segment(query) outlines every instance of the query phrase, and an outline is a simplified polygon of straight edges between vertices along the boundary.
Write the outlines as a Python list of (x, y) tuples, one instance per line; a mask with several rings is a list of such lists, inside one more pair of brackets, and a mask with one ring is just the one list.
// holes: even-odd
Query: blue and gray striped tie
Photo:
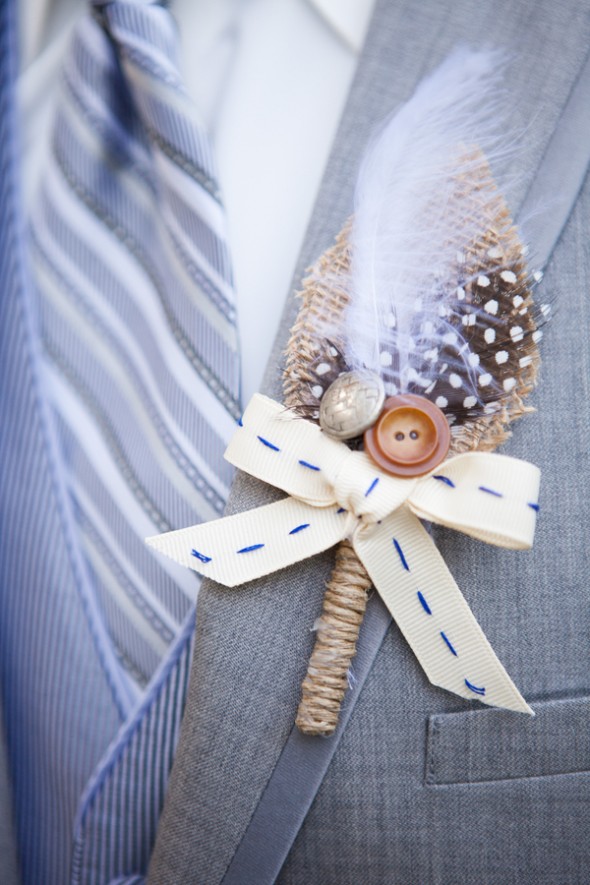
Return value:
[[(222, 453), (240, 410), (234, 289), (225, 233), (225, 221), (211, 155), (177, 70), (175, 25), (167, 9), (153, 3), (120, 1), (95, 5), (78, 26), (67, 58), (48, 157), (31, 217), (30, 241), (41, 347), (40, 377), (56, 449), (57, 477), (78, 572), (68, 595), (67, 580), (34, 601), (36, 615), (23, 616), (22, 658), (31, 647), (30, 691), (54, 702), (28, 711), (29, 733), (20, 763), (32, 785), (16, 778), (26, 881), (60, 885), (68, 880), (69, 850), (77, 807), (73, 882), (100, 884), (145, 872), (178, 732), (190, 655), (196, 577), (148, 553), (143, 537), (217, 516), (222, 511), (232, 475)], [(49, 612), (56, 606), (85, 618), (85, 647), (75, 637), (75, 626), (54, 629)], [(89, 656), (100, 673), (87, 679), (81, 660)], [(114, 710), (103, 716), (100, 699), (107, 694)], [(64, 754), (64, 742), (76, 748)]]

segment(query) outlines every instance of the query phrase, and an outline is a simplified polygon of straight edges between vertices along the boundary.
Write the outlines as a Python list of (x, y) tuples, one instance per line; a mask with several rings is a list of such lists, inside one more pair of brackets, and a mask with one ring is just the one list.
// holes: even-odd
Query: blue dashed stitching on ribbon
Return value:
[(503, 494), (497, 491), (484, 486), (478, 486), (479, 490), (483, 492), (487, 493), (496, 497), (503, 497)]
[(434, 475), (432, 478), (436, 480), (440, 481), (452, 488), (455, 488), (455, 484), (450, 478), (443, 475)]
[(307, 528), (311, 524), (302, 524), (298, 526), (297, 526), (290, 531), (288, 535), (292, 535), (297, 533)]
[(264, 445), (274, 451), (280, 451), (279, 447), (275, 445), (266, 439), (259, 435), (258, 434), (257, 439)]
[(400, 559), (402, 565), (405, 570), (409, 572), (410, 570), (409, 566), (407, 562), (401, 547), (398, 541), (394, 537), (393, 543), (396, 550)]
[(472, 684), (466, 679), (464, 681), (466, 686), (472, 691), (480, 696), (484, 696), (486, 691), (485, 687), (480, 688)]
[(420, 591), (417, 591), (417, 595), (420, 602), (423, 608), (426, 612), (428, 615), (432, 615), (432, 612), (428, 604), (423, 595)]
[(258, 543), (260, 544), (255, 544), (241, 549), (237, 551), (235, 551), (239, 554), (251, 552), (264, 547), (265, 545), (262, 543)]
[(441, 630), (440, 635), (448, 647), (451, 652), (454, 656), (458, 657), (458, 653), (446, 635), (443, 631), (442, 632)]
[(337, 514), (345, 513), (347, 512), (345, 508), (341, 507), (339, 507), (338, 511), (337, 509)]
[(192, 549), (191, 554), (193, 556), (199, 560), (204, 563), (209, 563), (212, 559), (213, 558), (206, 556), (207, 555), (201, 553), (195, 549)]
[[(486, 691), (485, 687), (478, 687), (471, 683), (465, 678), (464, 682), (468, 689), (479, 696), (485, 696)], [(423, 608), (428, 615), (432, 615), (432, 612), (423, 594), (418, 589), (417, 594), (418, 598)], [(456, 650), (449, 639), (443, 631), (440, 631), (440, 635), (450, 651), (455, 657), (459, 656)], [(394, 543), (400, 554), (399, 546), (394, 538)]]
[(540, 505), (537, 503), (533, 503), (529, 502), (528, 505), (528, 506), (536, 512), (539, 512), (540, 508)]
[(312, 470), (316, 471), (320, 471), (320, 467), (319, 467), (308, 462), (304, 460), (298, 460), (300, 465)]
[(380, 478), (376, 477), (372, 482), (369, 487), (365, 493), (365, 497), (368, 497), (374, 489), (378, 483)]

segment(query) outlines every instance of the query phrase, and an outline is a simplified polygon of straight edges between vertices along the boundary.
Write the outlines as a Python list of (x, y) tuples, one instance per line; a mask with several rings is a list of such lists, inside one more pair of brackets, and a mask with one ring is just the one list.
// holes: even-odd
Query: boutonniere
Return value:
[(527, 410), (524, 400), (533, 387), (539, 363), (538, 346), (549, 307), (536, 308), (532, 295), (537, 280), (527, 269), (524, 247), (491, 169), (504, 145), (497, 54), (459, 50), (419, 86), (412, 98), (384, 123), (367, 147), (358, 175), (354, 211), (333, 247), (320, 258), (304, 283), (301, 307), (287, 348), (283, 405), (258, 395), (249, 404), (225, 455), (232, 464), (288, 493), (285, 499), (266, 507), (148, 539), (149, 544), (177, 561), (228, 586), (236, 586), (336, 546), (335, 564), (320, 613), (311, 613), (317, 638), (303, 686), (296, 724), (307, 734), (331, 734), (335, 729), (370, 589), (378, 591), (432, 683), (463, 697), (520, 712), (532, 713), (490, 646), (421, 520), (445, 525), (490, 544), (521, 550), (531, 547), (538, 508), (539, 470), (530, 463), (491, 453), (508, 435), (508, 424)]

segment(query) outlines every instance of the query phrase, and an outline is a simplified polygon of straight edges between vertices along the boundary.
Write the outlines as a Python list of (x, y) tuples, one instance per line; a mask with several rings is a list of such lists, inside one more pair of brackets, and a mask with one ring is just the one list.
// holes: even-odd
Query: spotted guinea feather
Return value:
[[(485, 205), (488, 217), (482, 219), (481, 234), (457, 252), (451, 278), (445, 282), (444, 296), (440, 299), (437, 317), (424, 319), (417, 310), (411, 332), (415, 341), (405, 382), (404, 391), (426, 395), (445, 412), (450, 422), (460, 424), (503, 409), (508, 397), (532, 386), (537, 366), (537, 345), (542, 336), (542, 326), (548, 315), (548, 306), (538, 310), (533, 301), (534, 278), (530, 276), (523, 254), (524, 250), (504, 202), (497, 190), (486, 164), (482, 161), (477, 180), (472, 180), (454, 202), (456, 212), (472, 212), (475, 204)], [(400, 385), (399, 375), (395, 374), (396, 354), (394, 345), (389, 351), (385, 345), (381, 353), (381, 373), (392, 391)], [(480, 201), (481, 192), (486, 191), (485, 200)], [(392, 371), (383, 366), (384, 362), (392, 366)]]

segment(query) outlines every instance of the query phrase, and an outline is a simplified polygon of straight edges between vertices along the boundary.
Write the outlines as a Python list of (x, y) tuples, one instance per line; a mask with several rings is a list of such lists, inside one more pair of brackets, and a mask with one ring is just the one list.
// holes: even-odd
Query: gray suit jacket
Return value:
[[(388, 631), (343, 730), (326, 773), (277, 879), (283, 885), (397, 883), (404, 885), (579, 885), (590, 881), (590, 610), (588, 591), (590, 313), (588, 309), (590, 188), (585, 186), (556, 249), (543, 285), (561, 306), (543, 345), (544, 362), (535, 402), (538, 412), (516, 425), (504, 452), (536, 462), (543, 471), (540, 521), (532, 553), (503, 552), (439, 528), (436, 541), (494, 649), (538, 715), (533, 719), (464, 702), (431, 686), (394, 623)], [(332, 556), (326, 555), (233, 591), (205, 583), (199, 604), (195, 655), (185, 720), (149, 879), (152, 885), (221, 882), (247, 830), (291, 731), (313, 638), (310, 629), (319, 611)], [(331, 242), (347, 217), (358, 158), (374, 123), (411, 94), (417, 82), (459, 42), (506, 47), (513, 56), (506, 97), (523, 138), (509, 169), (516, 174), (516, 215), (585, 61), (590, 39), (590, 2), (557, 0), (438, 3), (383, 0), (378, 5), (292, 286), (298, 288), (304, 270)], [(282, 352), (298, 305), (290, 295), (263, 391), (281, 399)], [(236, 480), (229, 511), (246, 509), (272, 500), (274, 491), (242, 475)], [(266, 852), (274, 827), (251, 850)], [(230, 881), (267, 882), (262, 871), (258, 880), (247, 873)], [(541, 221), (552, 213), (550, 201), (539, 208)], [(275, 804), (275, 824), (280, 828), (283, 808)], [(378, 600), (373, 602), (374, 617), (381, 617)], [(302, 140), (311, 137), (301, 121)]]

